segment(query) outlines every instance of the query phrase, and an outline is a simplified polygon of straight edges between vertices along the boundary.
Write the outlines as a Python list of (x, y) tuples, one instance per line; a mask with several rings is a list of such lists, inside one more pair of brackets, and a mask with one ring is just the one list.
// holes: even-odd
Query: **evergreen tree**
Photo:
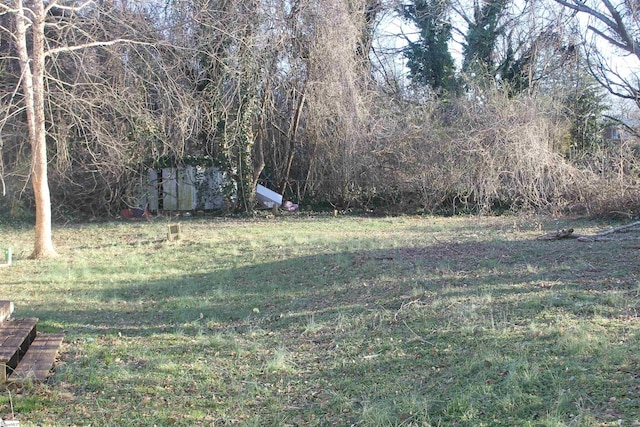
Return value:
[(468, 21), (468, 29), (466, 35), (466, 40), (463, 47), (463, 71), (471, 71), (476, 67), (493, 74), (495, 67), (493, 56), (497, 40), (503, 29), (498, 25), (501, 17), (504, 13), (508, 0), (485, 0), (481, 8), (477, 2), (474, 6), (474, 19)]
[(602, 133), (603, 129), (603, 114), (608, 108), (602, 89), (592, 77), (581, 72), (575, 83), (573, 90), (566, 99), (565, 104), (569, 112), (571, 123), (570, 134), (572, 151), (583, 152), (594, 148), (603, 143), (604, 141)]
[(454, 91), (456, 87), (455, 70), (455, 64), (448, 45), (451, 38), (452, 26), (448, 19), (448, 4), (446, 0), (415, 0), (412, 4), (404, 5), (401, 11), (402, 16), (417, 27), (420, 32), (418, 40), (414, 41), (409, 40), (404, 54), (408, 61), (407, 65), (409, 69), (412, 80), (417, 83), (430, 86), (435, 91), (440, 93)]
[(499, 38), (505, 36), (506, 29), (500, 22), (506, 16), (509, 0), (484, 0), (481, 7), (477, 2), (474, 4), (473, 19), (465, 17), (468, 27), (463, 45), (463, 63), (462, 68), (463, 72), (490, 79), (498, 79), (503, 82), (503, 87), (513, 93), (517, 93), (527, 88), (529, 83), (526, 77), (526, 70), (533, 59), (533, 51), (537, 44), (535, 40), (529, 48), (522, 45), (514, 46), (511, 37), (506, 36), (502, 42), (507, 45), (505, 51), (501, 53), (497, 49)]

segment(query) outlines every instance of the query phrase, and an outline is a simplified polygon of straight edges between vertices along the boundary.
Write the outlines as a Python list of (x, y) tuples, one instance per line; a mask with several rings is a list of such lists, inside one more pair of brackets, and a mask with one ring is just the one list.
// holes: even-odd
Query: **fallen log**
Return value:
[(638, 230), (633, 230), (637, 227), (640, 227), (640, 220), (632, 223), (602, 231), (593, 235), (585, 236), (581, 236), (577, 239), (582, 242), (604, 241), (621, 240), (633, 240), (640, 239), (640, 237), (635, 236), (629, 237), (608, 237), (612, 234), (617, 233), (622, 233), (634, 231), (640, 231)]
[(634, 240), (640, 240), (640, 236), (625, 236), (617, 237), (601, 236), (596, 235), (592, 236), (580, 236), (577, 240), (581, 242), (607, 241), (613, 241)]
[(540, 236), (535, 239), (544, 241), (565, 239), (567, 238), (576, 239), (582, 242), (607, 241), (620, 240), (640, 240), (640, 236), (635, 236), (613, 237), (612, 234), (619, 233), (636, 232), (640, 231), (640, 221), (639, 221), (602, 231), (593, 235), (583, 235), (574, 233), (574, 228), (563, 229)]
[(603, 236), (619, 232), (629, 231), (629, 229), (640, 226), (640, 221), (637, 221), (632, 223), (607, 230), (598, 233), (594, 236)]

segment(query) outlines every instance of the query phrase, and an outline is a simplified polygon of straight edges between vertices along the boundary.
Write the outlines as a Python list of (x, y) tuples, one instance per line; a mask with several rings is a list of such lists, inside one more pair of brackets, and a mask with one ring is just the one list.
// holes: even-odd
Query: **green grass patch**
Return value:
[[(38, 316), (40, 330), (67, 334), (54, 373), (48, 383), (0, 393), (0, 416), (9, 418), (12, 410), (21, 425), (90, 425), (113, 426), (196, 425), (315, 426), (338, 425), (381, 426), (563, 426), (640, 425), (640, 285), (636, 246), (628, 241), (587, 243), (573, 241), (537, 242), (534, 237), (557, 227), (556, 221), (530, 217), (470, 218), (399, 217), (382, 218), (285, 216), (274, 219), (183, 219), (180, 240), (166, 242), (167, 223), (161, 220), (77, 225), (55, 228), (54, 239), (61, 256), (55, 260), (29, 261), (32, 230), (0, 228), (0, 243), (14, 247), (14, 265), (4, 269), (0, 281), (3, 299), (14, 300), (17, 317)], [(608, 226), (584, 221), (567, 224), (586, 234)]]

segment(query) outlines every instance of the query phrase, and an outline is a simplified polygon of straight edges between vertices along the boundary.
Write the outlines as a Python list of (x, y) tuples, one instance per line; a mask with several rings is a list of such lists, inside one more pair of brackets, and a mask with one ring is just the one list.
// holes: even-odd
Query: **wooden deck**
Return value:
[(14, 370), (36, 336), (36, 330), (37, 318), (28, 318), (24, 319), (6, 320), (0, 325), (0, 382), (6, 382), (7, 378)]
[(0, 301), (0, 383), (21, 383), (28, 380), (33, 381), (44, 381), (48, 376), (55, 360), (59, 348), (63, 340), (63, 334), (41, 334), (37, 332), (37, 318), (12, 319), (10, 317), (14, 310), (13, 303), (9, 301)]
[(50, 372), (65, 334), (42, 334), (37, 336), (30, 346), (28, 351), (7, 381), (13, 383), (22, 383), (26, 381), (34, 381), (41, 382), (46, 380)]

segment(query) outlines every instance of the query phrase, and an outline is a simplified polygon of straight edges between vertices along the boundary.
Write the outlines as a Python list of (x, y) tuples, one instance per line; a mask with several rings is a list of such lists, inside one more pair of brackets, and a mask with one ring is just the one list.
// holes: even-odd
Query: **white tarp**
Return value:
[(268, 208), (273, 208), (274, 205), (281, 206), (282, 204), (282, 195), (279, 194), (259, 184), (258, 183), (256, 190), (256, 200)]

